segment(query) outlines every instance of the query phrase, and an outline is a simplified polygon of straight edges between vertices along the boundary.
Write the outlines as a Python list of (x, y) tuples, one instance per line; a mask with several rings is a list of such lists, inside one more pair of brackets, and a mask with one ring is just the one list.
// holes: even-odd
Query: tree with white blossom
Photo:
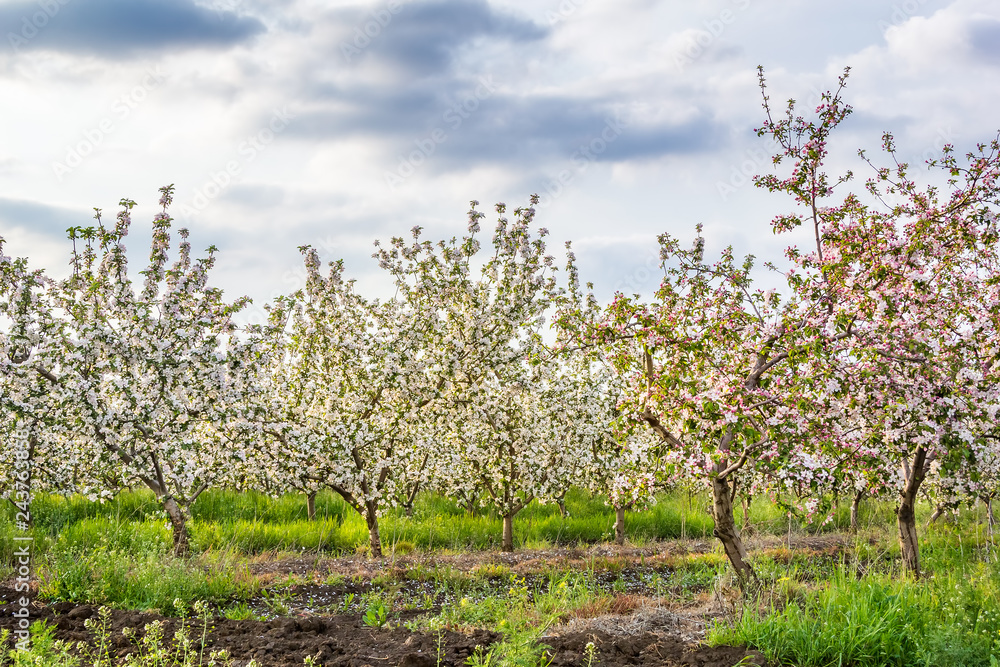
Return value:
[(0, 430), (6, 445), (0, 452), (0, 493), (16, 505), (21, 516), (30, 521), (29, 508), (32, 490), (60, 488), (73, 466), (62, 453), (64, 439), (58, 435), (59, 424), (54, 418), (54, 410), (58, 402), (49, 382), (50, 374), (39, 360), (47, 356), (60, 335), (59, 321), (54, 316), (46, 293), (51, 283), (42, 271), (30, 269), (27, 258), (13, 258), (4, 254), (4, 240), (0, 236), (0, 413)]
[(577, 345), (575, 332), (583, 326), (594, 328), (602, 318), (602, 309), (593, 292), (593, 284), (588, 282), (586, 294), (582, 291), (577, 270), (571, 261), (568, 267), (568, 297), (560, 304), (556, 319), (558, 336), (556, 349), (566, 354), (575, 366), (577, 375), (584, 380), (586, 407), (581, 406), (591, 425), (590, 435), (584, 444), (588, 450), (586, 456), (581, 457), (579, 474), (575, 483), (595, 494), (603, 495), (615, 511), (614, 538), (617, 545), (625, 542), (625, 513), (632, 509), (655, 501), (655, 493), (668, 487), (676, 476), (676, 468), (668, 464), (658, 440), (648, 429), (640, 428), (620, 409), (628, 400), (628, 386), (599, 347)]
[(285, 477), (296, 483), (321, 483), (332, 489), (364, 518), (369, 532), (370, 556), (382, 557), (379, 516), (396, 504), (411, 472), (417, 472), (414, 461), (419, 459), (417, 432), (444, 386), (437, 376), (432, 350), (436, 327), (425, 309), (412, 309), (402, 299), (367, 300), (357, 292), (353, 282), (344, 278), (342, 262), (333, 262), (324, 276), (317, 251), (302, 247), (308, 277), (305, 289), (278, 301), (272, 313), (272, 331), (286, 344), (284, 353), (273, 357), (267, 406), (258, 422), (271, 443), (271, 456)]
[[(513, 550), (513, 517), (533, 500), (552, 501), (561, 498), (579, 470), (581, 458), (589, 452), (595, 416), (590, 414), (592, 387), (571, 360), (553, 352), (543, 337), (548, 319), (566, 290), (557, 283), (553, 258), (545, 253), (544, 228), (532, 234), (534, 206), (515, 209), (513, 221), (504, 217), (506, 206), (497, 204), (498, 219), (485, 261), (477, 266), (481, 246), (477, 238), (483, 216), (472, 201), (467, 237), (433, 244), (416, 238), (409, 244), (398, 238), (378, 254), (382, 265), (395, 276), (399, 295), (410, 303), (423, 305), (439, 325), (443, 335), (428, 352), (447, 390), (431, 428), (446, 444), (444, 454), (431, 454), (433, 483), (447, 494), (494, 506), (503, 518), (502, 549)], [(575, 271), (570, 254), (569, 269)]]
[(97, 480), (108, 476), (148, 487), (162, 503), (173, 529), (174, 553), (181, 556), (189, 551), (188, 522), (191, 504), (239, 461), (220, 438), (246, 385), (238, 360), (246, 355), (239, 348), (256, 344), (239, 340), (232, 318), (249, 300), (225, 303), (221, 290), (209, 285), (209, 273), (215, 262), (213, 246), (204, 259), (193, 260), (187, 231), (179, 229), (176, 261), (169, 264), (172, 186), (161, 188), (161, 212), (154, 217), (150, 257), (141, 287), (134, 284), (128, 270), (125, 241), (131, 225), (132, 200), (123, 200), (114, 226), (106, 227), (97, 211), (97, 225), (69, 229), (73, 247), (70, 277), (48, 284), (49, 301), (60, 320), (59, 335), (36, 362), (58, 399), (55, 414), (72, 441), (87, 446), (94, 457), (88, 462), (89, 476)]

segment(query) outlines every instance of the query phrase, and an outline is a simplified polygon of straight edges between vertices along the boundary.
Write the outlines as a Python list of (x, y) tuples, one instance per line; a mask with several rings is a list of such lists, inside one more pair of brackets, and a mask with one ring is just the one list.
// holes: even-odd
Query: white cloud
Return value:
[[(644, 254), (661, 231), (689, 239), (697, 222), (704, 222), (711, 248), (734, 242), (738, 251), (776, 257), (787, 240), (771, 236), (768, 221), (791, 202), (753, 189), (742, 170), (770, 146), (751, 132), (762, 120), (755, 65), (765, 64), (774, 103), (791, 96), (813, 104), (847, 64), (854, 67), (845, 97), (857, 110), (836, 138), (834, 168), (858, 168), (855, 148), (877, 149), (882, 129), (894, 130), (904, 156), (925, 156), (947, 139), (963, 149), (996, 133), (996, 56), (988, 42), (1000, 10), (987, 0), (849, 0), (839, 3), (715, 0), (703, 3), (671, 3), (653, 0), (511, 0), (498, 1), (410, 0), (375, 30), (370, 24), (389, 2), (224, 1), (221, 7), (265, 26), (252, 37), (215, 46), (171, 47), (125, 55), (134, 41), (106, 52), (3, 51), (0, 55), (0, 93), (8, 103), (1, 109), (0, 196), (79, 211), (82, 225), (95, 205), (111, 213), (122, 196), (140, 202), (133, 216), (138, 231), (156, 211), (157, 187), (175, 182), (178, 206), (189, 202), (235, 159), (240, 169), (196, 214), (186, 219), (196, 247), (218, 244), (220, 281), (229, 289), (267, 300), (299, 263), (296, 245), (325, 243), (329, 254), (341, 252), (372, 290), (384, 286), (369, 262), (372, 241), (425, 225), (430, 236), (448, 237), (463, 232), (469, 199), (522, 205), (533, 191), (544, 195), (539, 223), (552, 229), (552, 241), (577, 240), (584, 280), (605, 281), (604, 291), (643, 268)], [(61, 230), (31, 231), (6, 218), (0, 228), (12, 249), (56, 270)], [(398, 187), (388, 188), (385, 177), (440, 127), (447, 134)], [(622, 110), (634, 121), (592, 159), (580, 159), (580, 148), (599, 138), (609, 119)], [(296, 117), (250, 158), (240, 147), (266, 127), (275, 110), (288, 108)], [(109, 118), (111, 129), (61, 181), (52, 170)], [(473, 96), (481, 77), (490, 77), (495, 89), (453, 127), (444, 114)], [(151, 67), (163, 70), (164, 80), (127, 104)], [(344, 48), (369, 26), (368, 44), (348, 60)], [(563, 171), (570, 176), (554, 196), (551, 185)]]

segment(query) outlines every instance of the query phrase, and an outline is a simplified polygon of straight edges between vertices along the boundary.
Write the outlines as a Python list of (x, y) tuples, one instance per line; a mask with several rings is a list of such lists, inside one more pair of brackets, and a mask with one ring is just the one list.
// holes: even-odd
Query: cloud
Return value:
[[(339, 12), (334, 16), (350, 34), (337, 47), (339, 55), (350, 56), (350, 47), (358, 48), (358, 55), (388, 62), (395, 67), (411, 74), (429, 76), (448, 72), (463, 48), (481, 39), (502, 40), (521, 44), (541, 40), (548, 35), (549, 29), (510, 13), (496, 10), (485, 0), (440, 0), (435, 2), (405, 3), (395, 15), (385, 10), (365, 13), (354, 10)], [(343, 51), (346, 43), (348, 51)]]
[(936, 10), (929, 4), (920, 8), (927, 16), (903, 12), (901, 3), (893, 5), (892, 24), (886, 29), (882, 40), (852, 54), (831, 58), (827, 70), (830, 80), (845, 64), (853, 67), (845, 99), (855, 108), (854, 118), (841, 137), (841, 144), (849, 136), (856, 145), (875, 149), (871, 139), (887, 129), (894, 134), (901, 159), (914, 166), (911, 176), (933, 180), (938, 174), (923, 167), (926, 159), (939, 155), (944, 143), (953, 143), (960, 151), (996, 134), (996, 118), (981, 110), (994, 108), (999, 98), (995, 89), (982, 84), (995, 75), (1000, 49), (995, 45), (1000, 33), (1000, 14), (996, 3), (989, 0), (955, 0)]
[(0, 223), (3, 229), (20, 228), (36, 233), (57, 236), (64, 236), (67, 229), (74, 226), (87, 225), (93, 222), (85, 211), (68, 208), (52, 206), (31, 201), (0, 197)]
[(94, 55), (112, 59), (127, 58), (137, 53), (173, 51), (179, 48), (228, 47), (247, 40), (264, 31), (266, 27), (257, 19), (220, 8), (211, 8), (195, 4), (190, 0), (52, 0), (47, 3), (19, 1), (0, 5), (0, 34), (6, 34), (13, 50), (43, 50)]
[(989, 17), (981, 17), (971, 21), (968, 27), (970, 44), (973, 56), (981, 58), (994, 64), (1000, 64), (1000, 19)]
[(615, 99), (538, 94), (516, 95), (490, 91), (494, 84), (486, 79), (460, 84), (453, 82), (433, 91), (383, 89), (345, 97), (343, 103), (325, 111), (303, 113), (288, 134), (311, 138), (334, 139), (365, 135), (379, 140), (391, 159), (421, 149), (440, 169), (463, 169), (485, 163), (536, 165), (541, 161), (565, 159), (596, 142), (593, 161), (620, 162), (702, 150), (718, 144), (716, 137), (727, 135), (707, 112), (697, 112), (685, 119), (665, 118), (632, 122)]
[(286, 203), (287, 193), (285, 188), (264, 183), (254, 183), (250, 184), (237, 184), (230, 186), (222, 196), (223, 200), (252, 210), (273, 209), (281, 206)]

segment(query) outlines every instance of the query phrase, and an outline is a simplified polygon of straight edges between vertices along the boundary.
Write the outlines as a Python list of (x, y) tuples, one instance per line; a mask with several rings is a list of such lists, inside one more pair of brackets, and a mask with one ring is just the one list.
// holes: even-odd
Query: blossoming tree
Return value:
[(49, 488), (59, 488), (67, 478), (68, 457), (53, 454), (52, 448), (60, 449), (64, 441), (55, 433), (59, 423), (53, 419), (58, 401), (49, 382), (51, 375), (42, 361), (48, 354), (60, 335), (59, 322), (54, 316), (46, 292), (50, 282), (40, 270), (30, 270), (27, 258), (13, 258), (4, 254), (4, 241), (0, 236), (0, 413), (0, 431), (6, 444), (0, 452), (1, 493), (17, 506), (19, 513), (30, 521), (29, 507), (32, 489), (43, 485)]
[[(534, 206), (515, 209), (512, 221), (504, 217), (506, 206), (497, 204), (498, 219), (485, 261), (478, 258), (481, 247), (477, 237), (483, 215), (476, 208), (479, 202), (472, 202), (467, 237), (432, 244), (415, 237), (413, 244), (397, 239), (378, 254), (382, 265), (395, 276), (400, 297), (422, 308), (439, 324), (443, 335), (427, 351), (446, 390), (436, 422), (429, 427), (454, 447), (440, 455), (432, 454), (432, 483), (447, 494), (493, 505), (503, 518), (502, 550), (513, 550), (513, 518), (532, 500), (552, 501), (561, 498), (575, 478), (595, 432), (590, 397), (592, 388), (584, 367), (551, 350), (543, 336), (547, 319), (566, 291), (557, 283), (553, 258), (545, 253), (544, 228), (533, 235)], [(575, 271), (571, 254), (568, 270)]]
[(172, 187), (161, 188), (161, 211), (154, 219), (150, 258), (141, 288), (134, 285), (128, 270), (124, 241), (131, 224), (132, 201), (123, 200), (114, 227), (105, 227), (97, 211), (97, 225), (69, 229), (73, 247), (70, 278), (50, 284), (51, 303), (63, 323), (50, 355), (40, 357), (39, 368), (59, 397), (58, 418), (75, 440), (92, 448), (94, 455), (88, 465), (91, 478), (115, 477), (147, 486), (160, 499), (172, 525), (175, 555), (183, 555), (189, 550), (187, 524), (191, 503), (238, 462), (219, 435), (245, 386), (233, 351), (247, 344), (238, 340), (232, 318), (248, 301), (224, 302), (221, 291), (208, 283), (216, 249), (210, 248), (206, 259), (193, 260), (186, 230), (180, 230), (176, 262), (169, 264), (171, 217), (166, 213), (172, 198)]
[(919, 553), (914, 512), (918, 491), (931, 470), (947, 477), (971, 453), (994, 442), (998, 395), (996, 337), (997, 230), (993, 213), (997, 200), (997, 179), (1000, 174), (1000, 144), (980, 145), (962, 164), (947, 146), (939, 164), (949, 176), (945, 194), (936, 186), (920, 188), (908, 174), (908, 165), (897, 160), (893, 137), (886, 132), (882, 143), (892, 167), (876, 167), (866, 186), (868, 202), (851, 192), (836, 206), (822, 206), (837, 185), (851, 178), (849, 172), (832, 185), (824, 170), (829, 134), (850, 112), (838, 94), (826, 96), (817, 111), (818, 123), (794, 115), (794, 101), (789, 103), (785, 119), (774, 120), (765, 94), (767, 120), (758, 133), (775, 138), (781, 150), (774, 163), (789, 159), (795, 163), (787, 179), (772, 175), (758, 178), (757, 185), (791, 195), (806, 211), (775, 218), (774, 231), (785, 232), (808, 223), (817, 242), (813, 252), (788, 252), (797, 268), (794, 286), (803, 299), (820, 307), (811, 310), (811, 326), (826, 333), (802, 364), (800, 401), (808, 406), (810, 430), (834, 458), (845, 451), (859, 455), (870, 469), (897, 467), (897, 520), (904, 566), (919, 575)]
[(424, 423), (443, 384), (434, 373), (433, 357), (426, 351), (432, 347), (436, 329), (433, 319), (423, 310), (410, 308), (403, 299), (367, 300), (355, 291), (353, 281), (344, 279), (342, 262), (334, 262), (323, 276), (318, 254), (313, 248), (302, 247), (308, 277), (305, 289), (279, 301), (272, 315), (273, 331), (285, 345), (285, 353), (274, 355), (268, 406), (259, 420), (263, 433), (271, 438), (271, 457), (292, 485), (316, 482), (329, 486), (366, 520), (371, 557), (382, 557), (378, 520), (385, 509), (397, 504), (411, 474), (418, 474), (417, 428)]

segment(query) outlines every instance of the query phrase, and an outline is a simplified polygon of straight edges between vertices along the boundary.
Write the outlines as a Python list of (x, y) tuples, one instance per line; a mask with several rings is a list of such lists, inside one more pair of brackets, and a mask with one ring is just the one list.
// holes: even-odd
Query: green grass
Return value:
[(191, 524), (192, 545), (195, 552), (210, 549), (231, 550), (246, 554), (254, 554), (272, 551), (303, 550), (337, 552), (353, 550), (357, 544), (367, 540), (367, 533), (363, 522), (359, 519), (357, 524), (339, 525), (335, 520), (321, 519), (311, 522), (301, 519), (285, 523), (241, 519), (233, 521), (218, 522), (196, 521)]
[[(990, 661), (1000, 659), (1000, 555), (977, 507), (924, 529), (932, 508), (920, 505), (918, 517), (924, 578), (916, 582), (901, 575), (892, 504), (867, 500), (861, 507), (861, 535), (844, 551), (790, 551), (782, 546), (750, 554), (763, 583), (761, 593), (727, 624), (718, 624), (709, 635), (714, 643), (751, 644), (777, 663), (809, 667), (1000, 667)], [(178, 613), (198, 600), (208, 601), (230, 618), (252, 618), (256, 612), (245, 602), (262, 593), (261, 583), (247, 571), (246, 556), (272, 552), (349, 553), (365, 549), (369, 538), (363, 519), (328, 490), (316, 496), (317, 521), (307, 521), (305, 497), (300, 493), (271, 498), (263, 494), (216, 490), (206, 492), (193, 507), (190, 528), (193, 557), (171, 559), (172, 534), (165, 515), (149, 491), (126, 492), (103, 504), (76, 497), (41, 495), (33, 503), (33, 555), (42, 598)], [(524, 581), (503, 565), (488, 563), (469, 573), (447, 566), (412, 565), (403, 577), (433, 583), (433, 590), (450, 600), (441, 613), (416, 622), (423, 628), (476, 625), (501, 631), (505, 639), (479, 660), (493, 664), (536, 664), (545, 660), (539, 638), (546, 627), (580, 607), (597, 608), (615, 593), (594, 586), (594, 572), (547, 572)], [(501, 519), (489, 510), (470, 512), (438, 494), (420, 494), (410, 517), (395, 509), (380, 521), (385, 553), (406, 554), (414, 549), (498, 550)], [(514, 519), (516, 548), (608, 542), (613, 536), (614, 513), (602, 499), (575, 488), (566, 495), (567, 517), (553, 504), (532, 503)], [(677, 491), (626, 515), (627, 536), (634, 545), (683, 536), (712, 539), (707, 495)], [(653, 573), (655, 591), (677, 600), (692, 599), (728, 585), (729, 565), (718, 547), (711, 553), (678, 556), (667, 571)], [(779, 535), (817, 533), (847, 528), (850, 499), (842, 499), (830, 522), (809, 522), (760, 496), (751, 507), (750, 522), (758, 532)], [(377, 589), (357, 601), (366, 610), (391, 610), (400, 585), (389, 572), (370, 581)], [(10, 575), (14, 547), (10, 508), (0, 512), (0, 578)], [(287, 600), (276, 587), (264, 596), (276, 614)], [(407, 599), (408, 608), (432, 608), (431, 602)], [(374, 613), (371, 622), (389, 622), (384, 614)], [(737, 524), (744, 525), (741, 508), (737, 508)]]
[(542, 582), (529, 586), (523, 578), (512, 577), (506, 589), (485, 593), (467, 585), (456, 593), (456, 603), (445, 606), (439, 614), (423, 616), (407, 623), (407, 627), (414, 630), (433, 631), (445, 627), (483, 627), (498, 631), (503, 637), (486, 651), (481, 651), (470, 660), (470, 665), (523, 666), (545, 665), (552, 661), (541, 638), (548, 628), (578, 608), (594, 604), (598, 597), (590, 587), (587, 573), (553, 573)]
[[(448, 499), (436, 495), (424, 494), (417, 499), (412, 517), (406, 517), (400, 512), (391, 513), (381, 521), (381, 534), (388, 546), (398, 540), (404, 540), (424, 549), (499, 549), (502, 529), (502, 519), (494, 512), (485, 510), (472, 514)], [(602, 497), (592, 495), (580, 489), (570, 489), (565, 499), (568, 517), (562, 516), (557, 505), (533, 502), (514, 517), (515, 548), (598, 543), (613, 540), (615, 514)], [(712, 520), (702, 509), (708, 503), (704, 495), (696, 496), (697, 500), (689, 508), (686, 497), (664, 494), (644, 510), (626, 513), (626, 532), (632, 542), (642, 542), (681, 537), (684, 532), (689, 536), (703, 537), (712, 533)], [(344, 521), (345, 526), (351, 521), (350, 517)]]
[[(995, 554), (988, 560), (990, 545), (982, 529), (969, 514), (956, 526), (935, 526), (922, 538), (922, 558), (926, 576), (918, 581), (901, 575), (895, 558), (885, 560), (882, 569), (872, 567), (866, 541), (860, 540), (850, 559), (845, 558), (830, 571), (830, 565), (793, 562), (783, 568), (764, 557), (756, 561), (765, 584), (763, 597), (746, 607), (740, 617), (730, 624), (718, 624), (710, 634), (710, 641), (717, 644), (747, 644), (764, 652), (770, 660), (805, 667), (853, 666), (858, 667), (991, 667), (1000, 657), (1000, 569)], [(812, 582), (816, 587), (808, 590), (801, 582)]]
[[(268, 523), (289, 523), (308, 520), (306, 498), (304, 494), (299, 493), (285, 494), (275, 498), (253, 491), (240, 492), (224, 489), (207, 491), (200, 496), (192, 508), (192, 518), (197, 521), (206, 522), (241, 521), (249, 522), (260, 521)], [(340, 522), (348, 515), (356, 513), (340, 497), (327, 490), (317, 493), (315, 503), (316, 519)]]
[[(193, 506), (190, 527), (193, 550), (233, 550), (247, 554), (280, 551), (352, 552), (366, 548), (368, 531), (361, 517), (330, 490), (318, 493), (316, 500), (317, 521), (307, 521), (305, 495), (291, 493), (274, 498), (255, 492), (224, 490), (207, 490)], [(79, 496), (39, 495), (33, 502), (35, 556), (40, 556), (56, 544), (90, 549), (100, 544), (127, 552), (141, 551), (151, 544), (169, 544), (166, 517), (155, 497), (147, 490), (125, 491), (109, 502), (96, 503)], [(495, 512), (486, 509), (469, 512), (443, 496), (427, 493), (419, 495), (411, 517), (394, 509), (381, 519), (380, 526), (385, 551), (401, 553), (414, 549), (498, 550), (503, 522)], [(601, 543), (613, 539), (614, 513), (601, 497), (573, 488), (564, 499), (569, 516), (563, 517), (555, 504), (532, 503), (514, 519), (515, 548)], [(658, 496), (655, 503), (626, 514), (626, 533), (631, 543), (640, 545), (677, 537), (711, 538), (713, 524), (706, 494), (681, 491)], [(842, 501), (833, 521), (822, 525), (795, 518), (765, 497), (756, 497), (749, 518), (756, 531), (775, 534), (814, 532), (846, 528), (850, 503)], [(893, 524), (892, 504), (867, 501), (862, 505), (861, 528), (885, 527)], [(10, 506), (0, 512), (0, 565), (9, 566), (13, 547)], [(736, 512), (738, 525), (744, 525), (741, 507)], [(921, 521), (925, 521), (930, 509), (921, 507)]]
[(46, 600), (110, 605), (120, 608), (147, 610), (157, 610), (166, 615), (172, 615), (200, 600), (216, 604), (248, 599), (258, 591), (258, 585), (243, 565), (239, 565), (231, 555), (207, 554), (195, 560), (171, 559), (165, 550), (152, 547), (140, 552), (125, 551), (103, 545), (97, 547), (59, 546), (52, 549), (36, 572), (39, 582), (39, 595)]

